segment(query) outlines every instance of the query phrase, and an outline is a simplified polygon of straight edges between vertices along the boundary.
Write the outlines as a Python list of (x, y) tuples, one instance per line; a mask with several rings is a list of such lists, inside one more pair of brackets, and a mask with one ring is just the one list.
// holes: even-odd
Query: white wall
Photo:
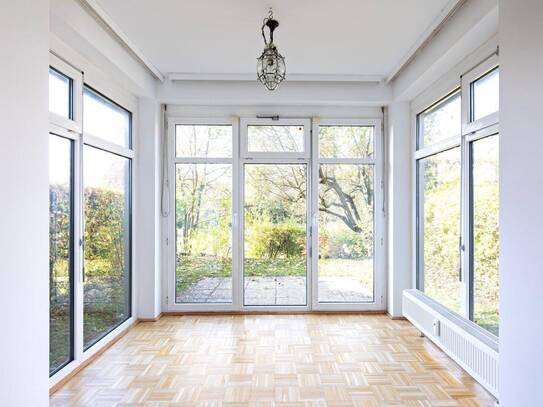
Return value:
[(410, 106), (409, 102), (397, 102), (389, 104), (387, 112), (387, 175), (388, 179), (386, 201), (388, 210), (387, 227), (387, 239), (388, 245), (387, 250), (388, 302), (388, 312), (393, 317), (402, 317), (402, 291), (411, 287), (412, 278), (411, 245), (412, 236), (411, 231), (411, 170), (412, 160)]
[(543, 262), (541, 256), (543, 248), (543, 132), (541, 122), (543, 111), (543, 2), (539, 0), (500, 0), (500, 122), (501, 131), (500, 144), (500, 202), (501, 208), (500, 225), (501, 241), (500, 264), (500, 407), (531, 407), (543, 405), (543, 393), (540, 388), (543, 383), (543, 294)]
[(155, 318), (161, 313), (161, 222), (160, 206), (161, 150), (161, 111), (160, 106), (156, 101), (149, 99), (140, 99), (138, 111), (139, 116), (138, 123), (137, 164), (136, 173), (138, 182), (137, 195), (137, 218), (134, 223), (136, 230), (136, 242), (135, 261), (137, 265), (138, 294), (137, 299), (138, 304), (137, 311), (138, 318), (150, 319)]
[(48, 321), (48, 76), (49, 1), (45, 0), (2, 1), (0, 16), (0, 48), (2, 52), (2, 62), (0, 66), (0, 256), (0, 308), (2, 312), (2, 332), (0, 336), (0, 405), (5, 406), (28, 406), (39, 407), (48, 405), (48, 356), (49, 352)]

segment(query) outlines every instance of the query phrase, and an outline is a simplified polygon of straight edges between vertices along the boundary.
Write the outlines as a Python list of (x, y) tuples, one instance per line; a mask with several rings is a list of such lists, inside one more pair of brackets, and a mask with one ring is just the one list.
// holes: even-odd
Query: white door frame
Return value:
[[(342, 119), (324, 120), (305, 118), (291, 118), (278, 120), (255, 118), (204, 118), (168, 117), (167, 131), (169, 200), (171, 208), (167, 222), (166, 271), (167, 280), (166, 293), (167, 312), (283, 312), (332, 311), (384, 311), (386, 307), (386, 279), (384, 259), (384, 210), (383, 189), (384, 160), (381, 119)], [(307, 247), (307, 256), (306, 305), (244, 305), (243, 281), (244, 231), (244, 165), (259, 163), (307, 164), (307, 220), (306, 225)], [(231, 163), (233, 176), (232, 187), (232, 278), (233, 284), (232, 303), (176, 303), (175, 272), (176, 253), (175, 208), (175, 163)], [(374, 165), (374, 301), (358, 303), (319, 303), (317, 270), (318, 256), (318, 213), (317, 209), (318, 191), (318, 163), (350, 163)], [(183, 124), (232, 125), (233, 151), (231, 159), (185, 159), (177, 158), (175, 152), (175, 124)], [(374, 157), (359, 159), (318, 159), (318, 134), (319, 124), (372, 126), (374, 130)], [(248, 153), (247, 148), (247, 128), (249, 124), (272, 125), (304, 125), (305, 133), (304, 152), (283, 155), (275, 153)]]
[[(313, 178), (312, 183), (315, 187), (312, 193), (313, 212), (311, 218), (313, 231), (312, 250), (313, 290), (312, 309), (319, 311), (386, 311), (386, 279), (384, 259), (384, 222), (385, 210), (383, 197), (384, 189), (383, 175), (384, 169), (382, 131), (382, 120), (378, 119), (321, 119), (313, 121), (312, 142), (312, 168)], [(374, 272), (373, 302), (354, 302), (322, 303), (318, 301), (318, 208), (318, 169), (320, 164), (368, 164), (374, 166)], [(344, 159), (340, 158), (319, 158), (318, 134), (320, 125), (335, 126), (371, 126), (374, 130), (374, 157), (370, 158)]]

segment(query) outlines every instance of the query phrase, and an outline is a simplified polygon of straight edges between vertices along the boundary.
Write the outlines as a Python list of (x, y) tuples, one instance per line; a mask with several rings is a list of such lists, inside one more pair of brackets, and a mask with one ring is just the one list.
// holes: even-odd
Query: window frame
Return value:
[[(215, 311), (219, 308), (225, 311), (235, 311), (240, 308), (242, 293), (238, 282), (243, 277), (240, 272), (241, 262), (239, 258), (240, 246), (240, 230), (239, 197), (240, 181), (237, 175), (240, 170), (239, 139), (239, 121), (235, 118), (227, 117), (204, 118), (200, 117), (168, 117), (165, 132), (166, 142), (168, 152), (165, 165), (168, 176), (168, 199), (171, 204), (169, 214), (174, 218), (169, 220), (166, 227), (167, 231), (166, 249), (167, 257), (166, 262), (167, 266), (166, 277), (167, 283), (165, 288), (166, 294), (166, 305), (168, 310), (197, 311)], [(232, 224), (231, 228), (232, 248), (232, 303), (176, 303), (176, 224), (176, 164), (205, 164), (230, 164), (232, 168)], [(184, 157), (176, 155), (176, 125), (221, 125), (232, 126), (232, 157)]]
[[(429, 96), (434, 98), (435, 102), (429, 104), (427, 96), (422, 103), (413, 102), (412, 106), (414, 143), (413, 158), (413, 172), (414, 180), (413, 197), (414, 207), (413, 226), (414, 247), (413, 266), (415, 271), (413, 277), (413, 284), (419, 290), (424, 291), (424, 257), (422, 240), (424, 235), (424, 225), (421, 216), (421, 186), (419, 168), (419, 160), (459, 147), (461, 156), (460, 169), (461, 194), (459, 198), (461, 211), (459, 228), (460, 236), (458, 253), (460, 266), (459, 277), (462, 285), (460, 298), (462, 311), (460, 316), (468, 321), (484, 336), (496, 342), (498, 337), (473, 322), (473, 302), (474, 298), (473, 281), (473, 210), (472, 167), (471, 147), (473, 142), (488, 137), (499, 136), (499, 111), (483, 117), (477, 120), (473, 120), (473, 83), (489, 73), (499, 69), (498, 56), (494, 54), (461, 76), (459, 81), (446, 80), (446, 85), (453, 90), (446, 91), (443, 83), (437, 84)], [(443, 101), (443, 100), (460, 91), (461, 103), (461, 133), (457, 136), (426, 146), (419, 148), (420, 131), (419, 120), (420, 115)], [(439, 94), (446, 96), (434, 97)]]
[(462, 135), (465, 136), (468, 134), (476, 132), (493, 125), (499, 123), (499, 110), (476, 120), (473, 118), (474, 98), (473, 86), (476, 81), (484, 77), (494, 71), (499, 70), (498, 56), (494, 56), (489, 58), (465, 74), (461, 76), (461, 91), (462, 95), (468, 95), (467, 97), (463, 97), (461, 102), (462, 108)]
[[(382, 130), (382, 120), (378, 119), (314, 119), (312, 134), (312, 151), (313, 155), (312, 166), (312, 182), (315, 187), (311, 192), (312, 208), (311, 218), (312, 260), (312, 309), (319, 311), (337, 311), (344, 310), (353, 311), (361, 309), (375, 311), (382, 309), (386, 303), (386, 279), (384, 263), (384, 221), (385, 211), (383, 174), (384, 168)], [(373, 165), (374, 173), (374, 205), (373, 228), (374, 253), (373, 276), (373, 302), (319, 302), (318, 288), (319, 272), (318, 266), (319, 248), (319, 239), (318, 182), (319, 166), (322, 164), (340, 164)], [(320, 157), (319, 150), (319, 126), (350, 126), (373, 127), (373, 156), (360, 158), (334, 158)]]
[[(241, 157), (248, 160), (267, 159), (304, 159), (309, 160), (310, 156), (311, 142), (310, 138), (311, 134), (311, 119), (303, 118), (298, 119), (294, 118), (280, 118), (278, 121), (270, 118), (240, 118), (240, 137)], [(299, 126), (301, 125), (304, 127), (304, 139), (303, 141), (304, 151), (300, 152), (256, 152), (248, 150), (248, 126)]]
[(50, 54), (49, 63), (49, 68), (70, 80), (69, 90), (70, 116), (69, 118), (64, 117), (55, 113), (49, 111), (49, 122), (57, 127), (78, 133), (82, 133), (82, 106), (83, 102), (81, 88), (82, 90), (83, 78), (83, 74), (75, 68), (54, 54)]
[[(382, 136), (383, 132), (383, 119), (325, 119), (306, 117), (275, 120), (252, 117), (240, 118), (236, 116), (194, 117), (166, 115), (167, 124), (165, 133), (167, 149), (165, 166), (168, 175), (165, 181), (169, 206), (168, 216), (165, 220), (166, 253), (166, 280), (163, 291), (166, 297), (165, 311), (180, 312), (229, 312), (233, 311), (250, 312), (331, 311), (383, 311), (386, 307), (386, 283), (384, 255), (384, 196), (383, 192), (384, 156)], [(314, 267), (316, 234), (311, 234), (314, 220), (314, 200), (318, 198), (314, 186), (315, 167), (319, 161), (316, 156), (318, 125), (357, 125), (374, 127), (374, 154), (372, 158), (349, 159), (325, 158), (330, 163), (342, 163), (346, 160), (364, 164), (375, 162), (375, 196), (374, 237), (375, 245), (374, 302), (346, 303), (314, 303), (315, 293), (316, 273)], [(244, 305), (243, 290), (243, 233), (244, 165), (249, 164), (307, 164), (307, 200), (306, 239), (312, 255), (307, 257), (307, 305)], [(233, 282), (233, 303), (175, 303), (175, 296), (175, 215), (175, 164), (180, 163), (199, 163), (219, 163), (232, 162), (233, 186), (232, 218)], [(233, 149), (231, 158), (176, 157), (175, 128), (177, 124), (232, 125), (233, 137)], [(306, 125), (304, 133), (310, 142), (309, 149), (303, 153), (252, 153), (248, 156), (243, 156), (242, 140), (248, 132), (243, 130), (244, 126), (263, 123), (267, 125)]]
[[(73, 263), (73, 308), (73, 359), (51, 374), (49, 378), (49, 387), (53, 388), (68, 377), (88, 360), (100, 352), (123, 331), (135, 322), (134, 312), (136, 304), (134, 277), (135, 234), (133, 221), (136, 211), (135, 198), (136, 194), (134, 169), (138, 166), (135, 151), (137, 142), (134, 125), (137, 112), (137, 101), (135, 97), (120, 90), (113, 83), (96, 78), (91, 75), (84, 77), (84, 72), (55, 54), (50, 53), (50, 68), (71, 79), (72, 118), (68, 119), (50, 112), (48, 137), (52, 134), (72, 140), (73, 150), (73, 238), (74, 244), (72, 249)], [(88, 145), (129, 159), (129, 223), (129, 243), (127, 264), (129, 265), (129, 308), (128, 317), (88, 348), (84, 350), (83, 337), (83, 246), (84, 230), (83, 151), (84, 145)], [(131, 147), (127, 148), (102, 140), (84, 132), (83, 123), (83, 86), (88, 86), (101, 95), (130, 113), (130, 125)]]
[[(128, 285), (128, 312), (126, 318), (116, 324), (107, 332), (100, 336), (88, 346), (83, 346), (83, 354), (88, 352), (119, 327), (131, 319), (134, 307), (133, 282), (133, 259), (134, 255), (133, 250), (133, 215), (134, 177), (133, 173), (135, 152), (132, 147), (133, 143), (133, 113), (83, 81), (82, 94), (85, 89), (89, 89), (96, 95), (106, 100), (128, 112), (129, 116), (129, 142), (127, 147), (111, 142), (90, 133), (86, 132), (83, 123), (83, 128), (81, 148), (81, 155), (84, 161), (84, 147), (87, 146), (98, 149), (106, 153), (119, 156), (128, 160), (127, 198), (128, 206), (128, 246), (127, 251), (129, 254), (128, 259), (126, 259), (129, 284)], [(81, 221), (82, 232), (83, 252), (81, 256), (81, 289), (83, 289), (85, 279), (84, 260), (84, 254), (85, 240), (84, 236), (85, 226), (84, 201), (84, 176), (82, 167), (81, 193), (82, 223)], [(82, 303), (82, 309), (84, 309), (84, 304)]]
[(76, 359), (77, 348), (76, 343), (77, 315), (79, 311), (77, 305), (78, 294), (76, 284), (77, 275), (76, 271), (80, 260), (79, 250), (77, 250), (79, 238), (78, 227), (80, 220), (79, 211), (80, 207), (78, 197), (79, 186), (77, 181), (79, 176), (79, 172), (77, 164), (79, 156), (78, 151), (78, 140), (72, 133), (53, 124), (50, 123), (48, 137), (54, 136), (65, 139), (70, 142), (70, 190), (71, 194), (70, 201), (70, 245), (69, 249), (70, 267), (69, 273), (70, 277), (70, 351), (69, 360), (64, 363), (51, 372), (49, 372), (49, 378), (53, 377)]

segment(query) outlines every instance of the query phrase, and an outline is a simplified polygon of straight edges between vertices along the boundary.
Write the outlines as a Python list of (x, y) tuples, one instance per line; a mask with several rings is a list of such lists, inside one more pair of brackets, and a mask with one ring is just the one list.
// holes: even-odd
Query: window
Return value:
[(51, 375), (73, 360), (74, 305), (73, 274), (74, 265), (73, 254), (73, 143), (70, 139), (51, 134), (49, 138), (49, 243), (50, 319), (50, 364), (49, 371)]
[(49, 111), (67, 119), (72, 119), (72, 80), (66, 76), (51, 67), (49, 70)]
[(303, 126), (251, 125), (248, 128), (248, 152), (287, 152), (298, 153), (304, 151), (304, 130)]
[(373, 302), (375, 298), (375, 226), (376, 222), (375, 209), (375, 196), (377, 189), (375, 149), (376, 149), (375, 126), (335, 123), (331, 124), (325, 121), (319, 125), (317, 145), (318, 151), (318, 190), (317, 194), (318, 224), (318, 257), (317, 261), (318, 277), (318, 302), (324, 304)]
[(295, 157), (304, 158), (309, 158), (310, 142), (310, 134), (309, 127), (306, 119), (282, 119), (278, 120), (268, 119), (259, 119), (256, 122), (250, 119), (241, 119), (241, 139), (242, 157), (246, 157), (259, 158), (263, 157), (274, 158), (291, 158)]
[[(101, 349), (89, 349), (131, 317), (131, 212), (132, 159), (135, 153), (131, 148), (131, 113), (83, 84), (83, 74), (55, 56), (51, 56), (50, 79), (49, 180), (49, 237), (50, 357), (49, 370), (52, 384), (58, 383), (82, 363), (88, 355)], [(83, 100), (88, 111), (83, 114)], [(83, 115), (87, 121), (83, 130)]]
[(324, 158), (342, 158), (346, 159), (353, 158), (371, 158), (374, 154), (374, 142), (373, 127), (367, 126), (353, 126), (349, 125), (341, 126), (330, 126), (325, 125), (319, 127), (318, 141), (319, 145), (319, 157)]
[(244, 305), (306, 305), (307, 259), (307, 164), (283, 163), (246, 163), (244, 178), (245, 182), (244, 193)]
[(422, 271), (419, 286), (432, 298), (460, 314), (462, 303), (460, 277), (460, 260), (458, 251), (460, 235), (460, 217), (461, 197), (460, 180), (461, 176), (460, 159), (460, 146), (446, 151), (420, 159), (417, 164), (418, 176), (418, 208), (419, 230), (418, 242), (419, 248), (419, 266)]
[(83, 122), (85, 127), (84, 131), (88, 134), (114, 144), (129, 148), (131, 147), (131, 122), (130, 113), (124, 109), (87, 86), (84, 86), (83, 101), (84, 106), (83, 113)]
[(454, 93), (440, 101), (433, 106), (418, 115), (418, 132), (417, 145), (421, 148), (438, 143), (442, 141), (461, 136), (461, 106), (460, 91), (455, 91)]
[(499, 165), (498, 145), (499, 73), (495, 59), (490, 59), (463, 76), (461, 88), (419, 114), (417, 118), (418, 124), (416, 160), (417, 182), (417, 285), (429, 296), (455, 312), (468, 318), (490, 333), (497, 336), (499, 332)]
[(232, 157), (232, 125), (176, 125), (175, 129), (176, 139), (176, 157), (198, 157), (202, 158), (221, 157)]
[(218, 124), (213, 125), (201, 124), (177, 124), (175, 128), (175, 144), (176, 148), (175, 169), (175, 204), (176, 252), (175, 303), (232, 303), (232, 280), (233, 258), (232, 235), (232, 211), (233, 193), (232, 154), (233, 148), (232, 125)]
[(381, 121), (349, 119), (312, 121), (306, 118), (270, 119), (266, 118), (218, 119), (194, 119), (169, 117), (168, 148), (169, 159), (168, 178), (175, 179), (175, 188), (170, 189), (170, 198), (175, 201), (175, 209), (169, 217), (169, 243), (168, 310), (204, 311), (256, 309), (271, 310), (381, 310), (385, 308), (382, 228), (383, 208), (381, 174)]
[(478, 324), (498, 336), (499, 324), (499, 182), (499, 135), (493, 135), (476, 140), (470, 143), (471, 173), (471, 234), (472, 284), (473, 295), (472, 304), (472, 319)]
[(498, 111), (499, 109), (499, 69), (496, 68), (475, 81), (471, 84), (472, 100), (472, 120), (476, 121)]
[(84, 348), (88, 348), (130, 316), (130, 159), (91, 146), (85, 145), (83, 150), (84, 162), (83, 172), (84, 182), (84, 208), (85, 222), (84, 239), (85, 243), (84, 252)]

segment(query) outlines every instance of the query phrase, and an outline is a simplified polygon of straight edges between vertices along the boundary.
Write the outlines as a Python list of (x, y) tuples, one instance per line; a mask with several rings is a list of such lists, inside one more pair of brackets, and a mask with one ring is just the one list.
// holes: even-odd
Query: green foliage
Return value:
[(370, 237), (369, 242), (362, 233), (356, 233), (343, 227), (339, 228), (328, 234), (324, 227), (322, 227), (323, 231), (319, 236), (319, 257), (323, 258), (344, 259), (361, 259), (371, 257), (373, 250), (372, 251), (373, 242)]
[(288, 222), (277, 224), (266, 222), (252, 225), (248, 228), (251, 234), (246, 238), (247, 242), (247, 253), (249, 257), (273, 259), (280, 257), (299, 257), (303, 255), (305, 251), (305, 229), (303, 226)]

